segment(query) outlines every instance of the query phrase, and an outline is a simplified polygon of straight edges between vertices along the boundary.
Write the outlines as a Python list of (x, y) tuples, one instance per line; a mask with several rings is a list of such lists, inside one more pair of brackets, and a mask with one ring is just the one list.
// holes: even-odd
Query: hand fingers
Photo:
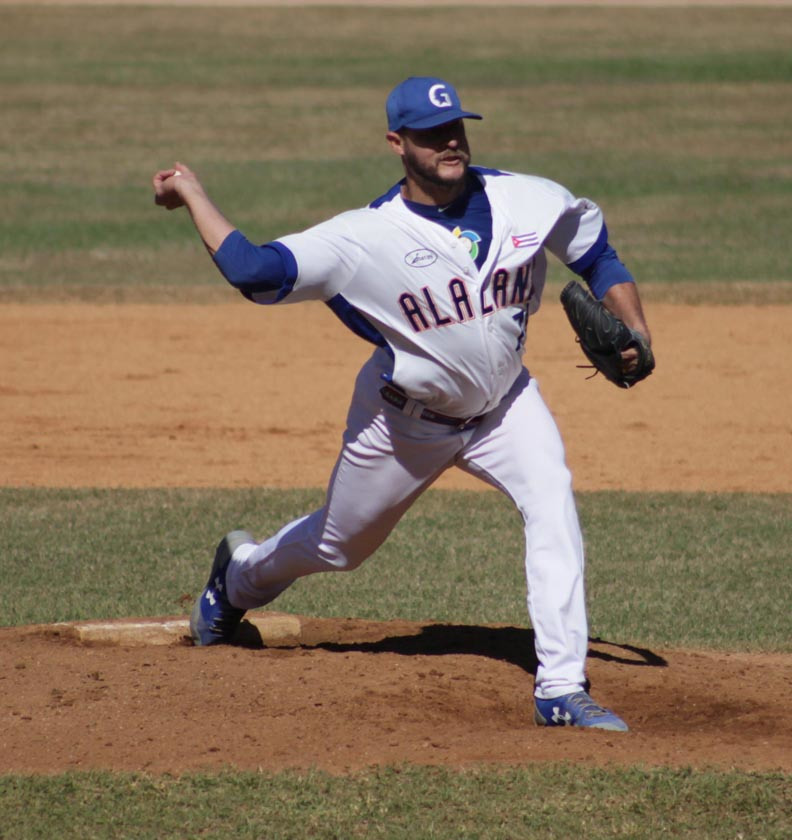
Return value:
[(184, 170), (188, 171), (182, 164), (176, 163), (175, 166), (167, 169), (160, 170), (153, 176), (154, 198), (155, 204), (170, 210), (184, 206), (184, 202), (179, 194), (176, 184), (173, 179), (183, 176)]
[(173, 177), (178, 177), (184, 175), (194, 176), (191, 170), (183, 164), (178, 162), (171, 168), (160, 170), (154, 175), (153, 180), (155, 191), (160, 192), (166, 181)]
[(154, 175), (153, 180), (155, 186), (161, 184), (169, 178), (176, 174), (178, 170), (175, 168), (166, 169), (160, 170)]
[(621, 353), (622, 363), (622, 370), (626, 373), (632, 372), (637, 366), (639, 358), (639, 354), (636, 348), (631, 347)]

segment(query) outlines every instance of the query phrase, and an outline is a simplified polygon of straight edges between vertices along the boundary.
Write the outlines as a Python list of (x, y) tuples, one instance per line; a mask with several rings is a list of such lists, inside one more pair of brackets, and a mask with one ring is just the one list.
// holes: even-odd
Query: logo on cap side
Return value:
[(446, 85), (442, 84), (434, 84), (429, 90), (429, 101), (435, 106), (441, 108), (449, 107), (453, 104), (450, 97), (446, 90)]

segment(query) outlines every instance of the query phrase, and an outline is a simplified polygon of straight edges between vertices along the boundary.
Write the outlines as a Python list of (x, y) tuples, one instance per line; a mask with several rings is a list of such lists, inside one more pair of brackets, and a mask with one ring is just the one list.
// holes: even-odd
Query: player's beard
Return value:
[(446, 189), (451, 189), (466, 181), (470, 160), (469, 152), (459, 150), (453, 153), (453, 157), (458, 157), (463, 165), (462, 175), (456, 176), (443, 175), (440, 169), (442, 158), (432, 165), (423, 164), (411, 150), (405, 149), (403, 159), (407, 175), (415, 181), (428, 183)]

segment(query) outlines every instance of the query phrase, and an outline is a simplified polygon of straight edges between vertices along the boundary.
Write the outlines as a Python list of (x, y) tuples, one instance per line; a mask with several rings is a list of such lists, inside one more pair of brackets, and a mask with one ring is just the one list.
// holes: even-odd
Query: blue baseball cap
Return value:
[(462, 109), (458, 94), (451, 84), (439, 78), (431, 77), (410, 77), (393, 89), (387, 98), (386, 109), (389, 131), (396, 131), (406, 128), (419, 130), (432, 128), (462, 118), (482, 119), (481, 115)]

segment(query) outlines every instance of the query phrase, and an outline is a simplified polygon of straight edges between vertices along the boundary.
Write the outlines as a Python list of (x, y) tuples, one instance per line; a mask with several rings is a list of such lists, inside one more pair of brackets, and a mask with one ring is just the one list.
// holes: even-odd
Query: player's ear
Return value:
[(385, 136), (388, 143), (392, 151), (400, 156), (404, 156), (404, 150), (403, 137), (399, 133), (392, 131), (388, 131)]

